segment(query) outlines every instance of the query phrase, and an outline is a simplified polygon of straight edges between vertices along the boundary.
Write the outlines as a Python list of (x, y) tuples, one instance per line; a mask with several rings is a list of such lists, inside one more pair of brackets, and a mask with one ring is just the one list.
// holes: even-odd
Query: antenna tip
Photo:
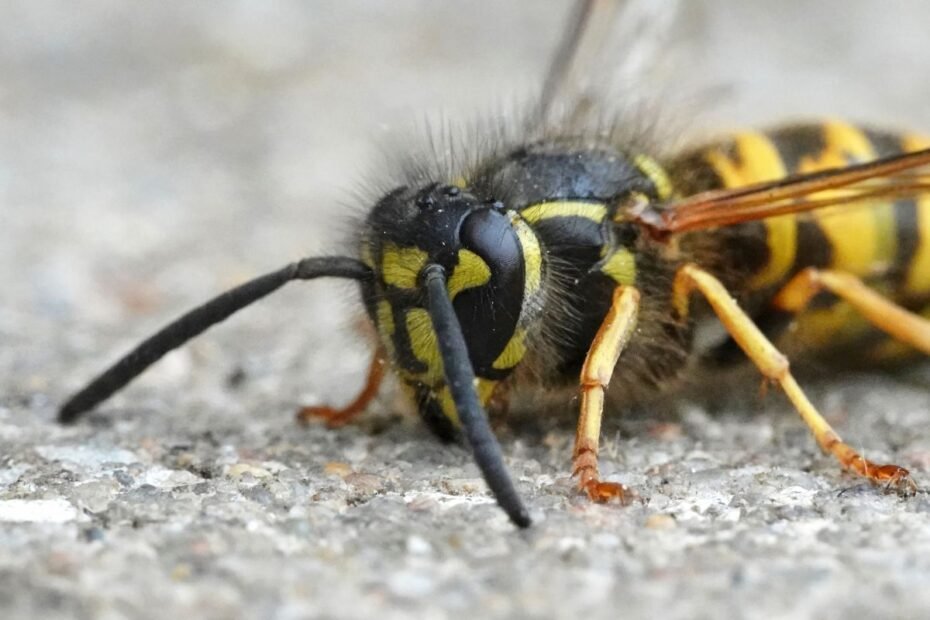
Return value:
[(510, 515), (511, 520), (518, 528), (525, 529), (532, 525), (532, 520), (525, 508), (521, 507), (519, 511)]
[(77, 419), (86, 409), (77, 404), (73, 398), (59, 408), (57, 417), (57, 421), (61, 424), (69, 424), (74, 423)]

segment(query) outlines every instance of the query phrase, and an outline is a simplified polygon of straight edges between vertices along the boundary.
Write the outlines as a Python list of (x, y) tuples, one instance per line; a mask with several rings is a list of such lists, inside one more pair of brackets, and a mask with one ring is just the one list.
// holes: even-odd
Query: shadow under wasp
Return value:
[[(812, 353), (850, 351), (865, 359), (883, 360), (905, 348), (930, 354), (930, 187), (926, 179), (930, 139), (872, 130), (837, 121), (736, 134), (671, 157), (659, 157), (624, 137), (622, 123), (578, 129), (569, 118), (591, 102), (579, 98), (573, 113), (552, 122), (553, 101), (572, 86), (588, 55), (602, 43), (602, 13), (617, 10), (619, 2), (584, 0), (577, 5), (521, 141), (502, 138), (469, 165), (430, 172), (419, 166), (372, 206), (357, 236), (357, 256), (309, 257), (231, 289), (176, 320), (132, 350), (61, 406), (59, 420), (69, 423), (113, 394), (169, 351), (291, 281), (330, 277), (357, 280), (368, 316), (380, 336), (364, 391), (344, 409), (309, 408), (304, 416), (325, 416), (332, 424), (348, 421), (376, 394), (386, 366), (391, 367), (430, 428), (443, 440), (463, 436), (499, 505), (518, 527), (528, 526), (531, 520), (504, 464), (501, 449), (488, 424), (485, 408), (516, 384), (578, 385), (581, 404), (571, 468), (581, 491), (597, 502), (626, 497), (627, 489), (599, 478), (597, 456), (606, 389), (630, 392), (664, 390), (695, 365), (725, 364), (741, 351), (768, 380), (779, 385), (813, 433), (818, 445), (852, 473), (908, 494), (917, 488), (906, 468), (870, 462), (841, 440), (798, 385), (784, 356), (772, 342), (813, 334)], [(729, 338), (708, 352), (694, 346), (697, 328), (711, 320), (721, 323)], [(850, 311), (860, 316), (869, 327), (843, 320)]]

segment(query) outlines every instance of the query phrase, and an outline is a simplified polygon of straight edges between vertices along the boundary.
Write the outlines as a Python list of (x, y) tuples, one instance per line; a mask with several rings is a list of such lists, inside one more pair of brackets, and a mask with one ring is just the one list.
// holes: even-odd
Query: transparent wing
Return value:
[(594, 102), (605, 101), (623, 87), (625, 98), (633, 91), (640, 97), (648, 97), (651, 90), (660, 90), (662, 78), (666, 73), (661, 67), (672, 65), (670, 50), (680, 11), (681, 0), (579, 0), (566, 24), (563, 36), (550, 64), (540, 98), (540, 110), (544, 119), (555, 113), (572, 116), (591, 107)]
[(640, 223), (661, 235), (719, 227), (781, 215), (849, 205), (878, 200), (895, 200), (930, 196), (930, 148), (855, 165), (806, 174), (795, 175), (782, 179), (737, 188), (708, 191), (680, 199), (659, 210), (647, 209), (633, 215)]

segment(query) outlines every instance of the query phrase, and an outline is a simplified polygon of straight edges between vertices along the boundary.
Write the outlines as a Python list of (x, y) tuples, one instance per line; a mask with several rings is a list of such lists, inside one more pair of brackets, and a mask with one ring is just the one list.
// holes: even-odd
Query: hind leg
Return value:
[[(811, 403), (790, 373), (788, 360), (771, 343), (739, 306), (722, 284), (712, 275), (693, 265), (685, 265), (677, 272), (674, 288), (674, 300), (677, 312), (682, 319), (687, 318), (690, 295), (695, 289), (705, 297), (730, 335), (765, 376), (780, 385), (814, 435), (817, 442), (824, 451), (834, 456), (844, 468), (875, 483), (894, 488), (902, 494), (911, 494), (917, 489), (907, 470), (896, 465), (880, 465), (867, 460), (843, 441)], [(860, 287), (844, 286), (837, 294), (846, 299), (847, 295), (853, 298), (847, 300), (867, 316), (866, 311), (874, 316), (889, 310), (888, 305), (893, 306), (900, 313), (910, 314), (867, 289), (869, 295), (863, 295)], [(786, 288), (796, 281), (797, 290), (803, 290), (806, 280), (795, 278)], [(802, 299), (789, 292), (783, 299), (797, 301)], [(819, 282), (835, 283), (838, 279), (828, 278)], [(840, 278), (841, 284), (848, 284), (848, 280)], [(794, 307), (786, 304), (784, 310)]]
[(826, 290), (847, 302), (874, 326), (901, 342), (930, 356), (930, 320), (903, 308), (868, 287), (857, 277), (845, 272), (809, 268), (802, 271), (789, 281), (775, 297), (774, 304), (778, 309), (796, 314), (802, 311), (819, 292)]

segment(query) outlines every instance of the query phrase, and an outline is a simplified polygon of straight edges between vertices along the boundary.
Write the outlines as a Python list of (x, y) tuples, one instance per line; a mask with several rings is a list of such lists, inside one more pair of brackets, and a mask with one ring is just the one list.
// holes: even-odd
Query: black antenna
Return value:
[(513, 523), (522, 528), (528, 527), (532, 522), (504, 464), (500, 446), (491, 429), (475, 390), (475, 374), (468, 356), (467, 346), (456, 314), (447, 292), (445, 275), (441, 266), (432, 263), (424, 269), (424, 280), (428, 298), (428, 310), (431, 317), (444, 367), (445, 376), (466, 438), (476, 462), (499, 505), (506, 512)]
[(320, 277), (335, 277), (359, 280), (366, 280), (372, 277), (371, 269), (354, 258), (336, 256), (308, 258), (288, 265), (281, 269), (256, 278), (223, 293), (202, 305), (188, 312), (144, 341), (102, 373), (84, 388), (72, 396), (59, 410), (58, 420), (63, 423), (74, 422), (80, 415), (106, 399), (124, 386), (167, 353), (243, 308), (273, 292), (289, 281), (313, 279)]

